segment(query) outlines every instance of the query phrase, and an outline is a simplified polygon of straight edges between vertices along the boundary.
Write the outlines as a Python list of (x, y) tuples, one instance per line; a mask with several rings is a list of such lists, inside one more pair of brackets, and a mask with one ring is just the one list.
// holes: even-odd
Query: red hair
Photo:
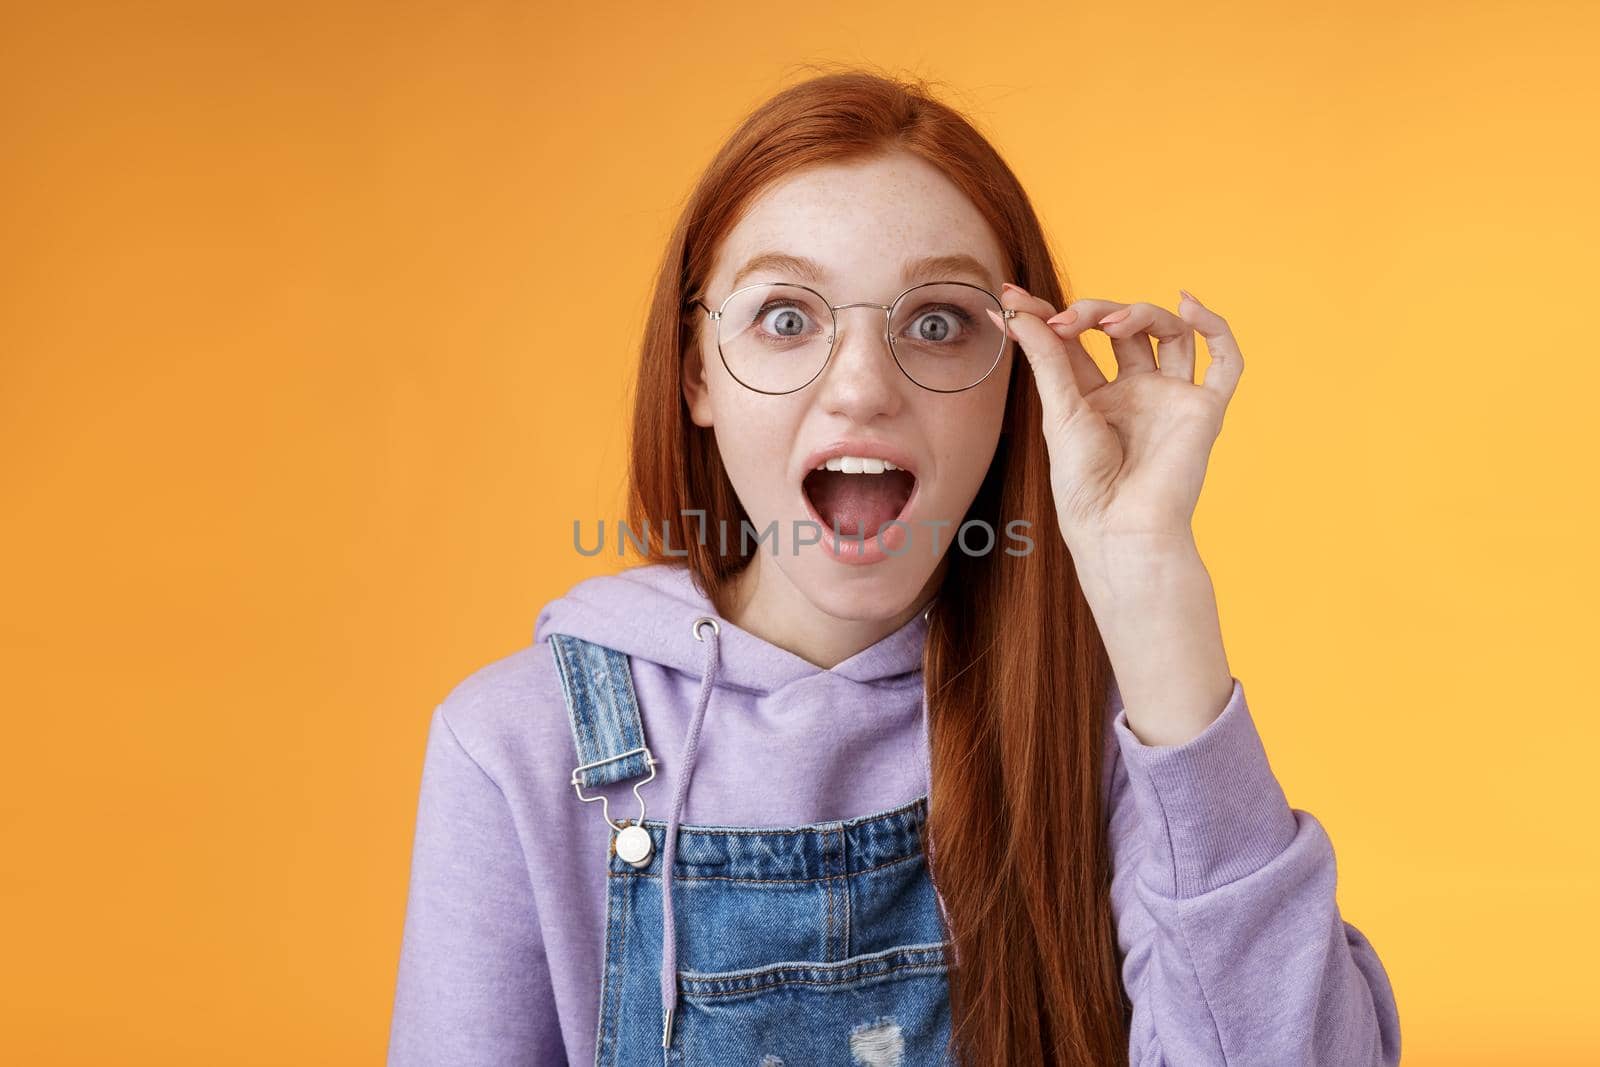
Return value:
[[(1010, 519), (1028, 519), (1034, 544), (1029, 555), (947, 553), (948, 568), (930, 617), (924, 668), (929, 703), (934, 795), (927, 831), (929, 870), (945, 903), (956, 959), (949, 970), (953, 1058), (968, 1067), (1126, 1064), (1129, 1016), (1110, 901), (1110, 856), (1101, 782), (1109, 663), (1055, 517), (1038, 395), (1025, 358), (1013, 358), (1004, 427), (992, 465), (967, 516), (1001, 530)], [(734, 577), (750, 559), (738, 553), (743, 512), (709, 431), (691, 423), (681, 387), (684, 358), (698, 343), (701, 318), (684, 310), (706, 280), (720, 242), (758, 191), (808, 166), (907, 151), (932, 163), (964, 192), (997, 235), (1012, 279), (1058, 308), (1068, 302), (1033, 206), (1009, 166), (967, 119), (929, 93), (925, 84), (852, 68), (811, 78), (778, 93), (748, 115), (702, 174), (669, 240), (646, 321), (633, 412), (629, 522), (634, 531), (669, 528), (671, 553), (652, 535), (644, 558), (688, 567), (701, 591), (722, 611)], [(700, 531), (721, 529), (730, 530), (728, 555)], [(705, 525), (682, 510), (704, 509)]]

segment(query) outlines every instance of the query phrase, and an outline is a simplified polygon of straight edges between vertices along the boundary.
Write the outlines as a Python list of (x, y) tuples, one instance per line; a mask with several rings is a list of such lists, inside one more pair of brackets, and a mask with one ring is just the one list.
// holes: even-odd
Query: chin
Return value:
[(833, 559), (822, 545), (811, 545), (802, 549), (799, 557), (784, 561), (786, 574), (797, 589), (820, 610), (836, 618), (854, 621), (891, 619), (919, 603), (937, 561), (913, 558), (912, 552), (868, 565), (845, 564)]

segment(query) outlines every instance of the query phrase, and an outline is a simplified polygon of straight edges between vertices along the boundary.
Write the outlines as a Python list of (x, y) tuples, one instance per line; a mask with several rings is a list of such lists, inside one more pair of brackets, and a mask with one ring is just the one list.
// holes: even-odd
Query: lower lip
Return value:
[[(821, 528), (821, 545), (839, 562), (854, 566), (878, 563), (892, 557), (880, 540), (887, 540), (904, 555), (901, 538), (909, 538), (909, 531), (904, 527), (882, 527), (878, 535), (859, 539), (847, 537), (836, 539), (831, 525), (822, 520), (802, 486), (801, 495), (809, 518)], [(912, 492), (895, 520), (905, 522), (920, 494), (921, 482), (918, 478), (914, 483)]]

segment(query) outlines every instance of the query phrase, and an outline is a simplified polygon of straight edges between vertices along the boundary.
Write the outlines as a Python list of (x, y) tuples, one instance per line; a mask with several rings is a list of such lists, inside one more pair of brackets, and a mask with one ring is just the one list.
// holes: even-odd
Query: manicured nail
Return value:
[(1078, 311), (1074, 309), (1066, 309), (1050, 317), (1046, 320), (1047, 324), (1064, 326), (1072, 324), (1078, 319), (1079, 315)]
[(989, 316), (1002, 331), (1004, 333), (1006, 332), (1005, 321), (1000, 315), (990, 308), (986, 308), (985, 311)]
[(1204, 307), (1204, 305), (1191, 293), (1186, 290), (1180, 288), (1180, 292), (1181, 296), (1186, 298), (1198, 305)]
[(1098, 321), (1098, 325), (1103, 326), (1117, 323), (1122, 321), (1127, 318), (1131, 311), (1128, 307), (1109, 314)]
[(1013, 290), (1025, 296), (1029, 295), (1025, 289), (1008, 282), (1003, 282), (1002, 285), (1003, 290)]

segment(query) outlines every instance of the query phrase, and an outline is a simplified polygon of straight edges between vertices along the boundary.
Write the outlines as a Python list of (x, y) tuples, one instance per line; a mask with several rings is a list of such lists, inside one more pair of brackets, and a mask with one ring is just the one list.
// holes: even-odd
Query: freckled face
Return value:
[[(916, 602), (928, 589), (992, 461), (1001, 427), (1014, 344), (981, 384), (961, 392), (937, 393), (921, 388), (899, 369), (884, 338), (885, 313), (873, 307), (839, 309), (835, 347), (821, 375), (798, 391), (773, 396), (754, 392), (732, 377), (717, 351), (715, 324), (700, 311), (699, 344), (686, 361), (684, 389), (694, 423), (713, 429), (724, 467), (757, 532), (776, 522), (779, 551), (761, 544), (751, 564), (764, 569), (758, 580), (784, 582), (825, 613), (844, 619), (888, 618)], [(703, 291), (713, 310), (733, 291), (735, 275), (756, 255), (775, 252), (816, 261), (819, 277), (798, 276), (790, 269), (764, 269), (739, 279), (739, 284), (799, 282), (813, 287), (832, 305), (862, 301), (889, 305), (906, 288), (921, 281), (971, 281), (997, 295), (1008, 274), (998, 241), (971, 201), (935, 167), (913, 155), (897, 152), (877, 159), (812, 167), (765, 189), (722, 243)], [(820, 543), (795, 548), (795, 526), (812, 518), (804, 483), (809, 455), (838, 441), (875, 443), (904, 456), (915, 475), (915, 490), (900, 518), (910, 535), (901, 552), (869, 563), (842, 561)], [(982, 273), (941, 270), (903, 279), (904, 264), (921, 257), (970, 255)], [(738, 530), (729, 529), (730, 547), (737, 544)], [(997, 552), (1006, 534), (997, 529)]]

